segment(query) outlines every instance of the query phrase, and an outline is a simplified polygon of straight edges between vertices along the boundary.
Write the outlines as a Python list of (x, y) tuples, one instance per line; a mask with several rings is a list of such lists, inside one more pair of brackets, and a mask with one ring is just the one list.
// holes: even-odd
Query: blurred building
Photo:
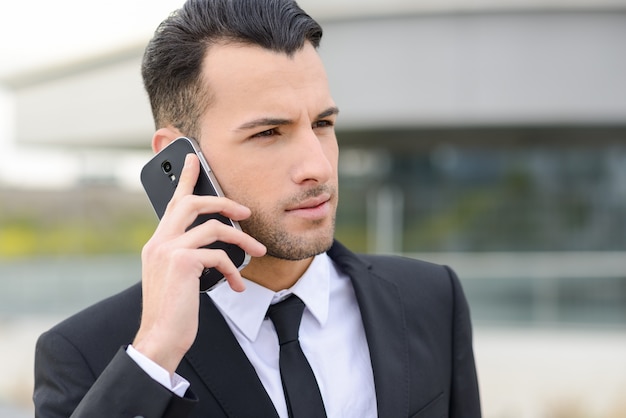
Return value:
[[(352, 247), (364, 251), (413, 253), (436, 252), (522, 252), (531, 259), (523, 265), (537, 265), (532, 252), (570, 252), (575, 260), (586, 259), (586, 269), (576, 269), (577, 281), (561, 292), (561, 283), (556, 281), (547, 305), (577, 303), (594, 295), (592, 320), (621, 322), (626, 314), (626, 288), (621, 252), (626, 249), (626, 52), (626, 1), (587, 0), (550, 2), (506, 1), (418, 1), (305, 2), (301, 3), (326, 29), (321, 49), (336, 101), (342, 110), (338, 131), (341, 148), (342, 199), (338, 235)], [(154, 128), (139, 72), (143, 45), (125, 45), (116, 52), (4, 77), (1, 82), (13, 99), (13, 140), (3, 146), (6, 157), (0, 167), (0, 185), (37, 188), (71, 188), (78, 184), (120, 186), (141, 194), (137, 173), (150, 154), (149, 143)], [(569, 306), (536, 309), (533, 283), (519, 284), (498, 298), (490, 282), (489, 288), (501, 302), (483, 302), (510, 306), (512, 296), (521, 304), (519, 318), (530, 319), (539, 311), (554, 321), (575, 315)], [(561, 278), (559, 271), (569, 265), (550, 255), (541, 265), (549, 271), (505, 271), (497, 273), (522, 278), (548, 276)], [(607, 281), (599, 292), (589, 290), (584, 279), (597, 274)]]

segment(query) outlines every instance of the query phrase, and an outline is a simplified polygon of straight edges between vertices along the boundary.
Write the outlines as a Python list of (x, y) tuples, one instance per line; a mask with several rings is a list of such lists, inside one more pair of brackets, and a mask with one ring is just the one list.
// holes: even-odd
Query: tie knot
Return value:
[(302, 300), (295, 295), (291, 295), (286, 299), (269, 307), (267, 314), (272, 321), (276, 329), (280, 345), (299, 340), (298, 339), (299, 328), (304, 308), (304, 304)]

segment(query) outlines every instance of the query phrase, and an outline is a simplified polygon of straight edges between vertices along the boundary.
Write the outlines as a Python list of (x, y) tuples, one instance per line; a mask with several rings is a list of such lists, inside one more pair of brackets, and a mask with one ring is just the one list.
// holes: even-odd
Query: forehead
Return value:
[(308, 42), (292, 55), (268, 50), (257, 46), (229, 43), (212, 45), (207, 51), (203, 64), (203, 80), (210, 94), (212, 106), (248, 106), (270, 104), (274, 106), (281, 103), (306, 102), (308, 106), (327, 107), (332, 101), (328, 86), (328, 81), (322, 61), (314, 47)]

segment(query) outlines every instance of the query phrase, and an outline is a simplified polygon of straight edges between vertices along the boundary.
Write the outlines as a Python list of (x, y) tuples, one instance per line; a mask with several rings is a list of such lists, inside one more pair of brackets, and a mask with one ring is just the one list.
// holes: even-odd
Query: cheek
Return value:
[(339, 152), (338, 147), (336, 140), (330, 142), (326, 146), (324, 150), (325, 155), (332, 167), (335, 177), (337, 177), (338, 169), (338, 156)]
[(223, 161), (218, 162), (209, 162), (214, 175), (216, 178), (225, 196), (231, 199), (236, 200), (237, 191), (242, 188), (242, 183), (239, 179), (239, 175), (228, 167), (227, 163)]
[[(238, 198), (242, 195), (242, 191), (248, 186), (253, 176), (249, 175), (250, 169), (246, 166), (247, 162), (233, 155), (236, 155), (231, 150), (223, 149), (213, 146), (210, 153), (205, 153), (209, 164), (226, 197), (239, 202)], [(220, 158), (215, 157), (220, 156)]]
[(236, 169), (224, 167), (223, 175), (218, 178), (223, 191), (228, 198), (252, 209), (255, 209), (259, 202), (264, 202), (268, 197), (268, 189), (267, 184), (270, 182), (267, 175), (261, 175), (257, 169), (249, 168), (244, 168), (240, 166)]
[(227, 197), (237, 202), (245, 205), (245, 202), (241, 199), (246, 197), (249, 192), (248, 188), (249, 186), (248, 182), (237, 176), (227, 175), (222, 175), (224, 176), (217, 177), (220, 183), (220, 185), (226, 197)]

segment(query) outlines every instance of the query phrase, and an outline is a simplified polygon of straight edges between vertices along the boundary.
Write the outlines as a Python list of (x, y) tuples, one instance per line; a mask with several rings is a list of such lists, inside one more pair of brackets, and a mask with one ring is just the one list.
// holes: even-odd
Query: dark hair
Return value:
[(203, 85), (201, 69), (208, 47), (219, 42), (232, 42), (260, 46), (266, 49), (291, 55), (303, 47), (307, 40), (317, 49), (322, 36), (322, 30), (319, 24), (302, 10), (294, 0), (188, 0), (180, 9), (174, 12), (160, 24), (145, 51), (142, 64), (142, 76), (150, 101), (156, 128), (172, 125), (188, 136), (198, 137), (200, 133), (199, 121), (210, 102), (210, 93)]

